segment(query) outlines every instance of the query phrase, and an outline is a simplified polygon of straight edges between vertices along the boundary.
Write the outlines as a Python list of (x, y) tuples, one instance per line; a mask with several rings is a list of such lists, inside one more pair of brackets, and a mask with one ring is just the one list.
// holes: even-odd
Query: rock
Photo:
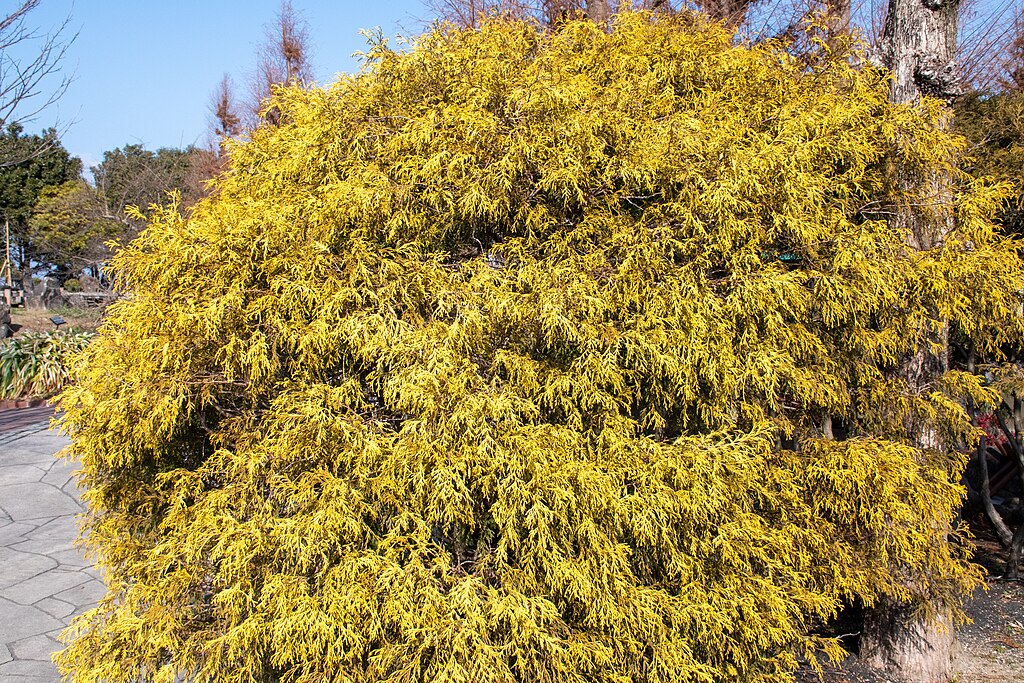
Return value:
[(46, 277), (43, 283), (43, 288), (41, 296), (42, 303), (44, 308), (48, 309), (61, 306), (66, 306), (67, 302), (62, 292), (60, 281), (54, 278)]
[(37, 292), (34, 290), (27, 290), (25, 296), (26, 308), (38, 310), (45, 308), (41, 294), (41, 292)]
[(81, 286), (81, 291), (86, 293), (93, 292), (98, 292), (102, 291), (99, 279), (91, 276), (83, 274), (78, 279)]

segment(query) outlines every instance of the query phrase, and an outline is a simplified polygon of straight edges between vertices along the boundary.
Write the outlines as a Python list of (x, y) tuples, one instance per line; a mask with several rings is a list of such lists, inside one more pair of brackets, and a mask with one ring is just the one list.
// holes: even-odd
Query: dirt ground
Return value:
[[(1006, 553), (984, 528), (977, 531), (975, 561), (988, 571), (987, 590), (978, 590), (966, 604), (966, 613), (972, 622), (958, 629), (954, 658), (954, 683), (1024, 683), (1024, 582), (1003, 580)], [(821, 679), (811, 670), (801, 670), (797, 677), (798, 683), (902, 683), (899, 678), (864, 666), (852, 655), (838, 667), (827, 667)]]
[(104, 308), (96, 308), (63, 308), (52, 310), (47, 310), (16, 308), (11, 309), (11, 318), (12, 326), (16, 326), (15, 336), (19, 336), (27, 332), (39, 332), (54, 331), (55, 325), (49, 318), (59, 316), (65, 319), (66, 323), (61, 326), (62, 330), (73, 329), (81, 331), (95, 331), (100, 322)]

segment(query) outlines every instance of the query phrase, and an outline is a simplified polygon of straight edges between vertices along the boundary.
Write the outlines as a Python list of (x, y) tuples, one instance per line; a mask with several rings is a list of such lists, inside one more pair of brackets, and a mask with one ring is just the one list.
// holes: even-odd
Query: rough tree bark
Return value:
[(851, 0), (827, 0), (826, 4), (829, 34), (833, 37), (849, 33), (851, 24)]
[(543, 14), (547, 25), (554, 28), (558, 26), (571, 17), (573, 11), (580, 7), (575, 0), (543, 0)]
[(890, 99), (896, 103), (912, 103), (924, 95), (950, 100), (958, 94), (958, 77), (955, 59), (959, 0), (890, 0), (881, 43), (883, 58), (893, 78)]
[(589, 0), (586, 4), (586, 14), (590, 20), (599, 25), (606, 25), (609, 21), (611, 17), (611, 9), (608, 0)]
[(1024, 524), (1020, 524), (1013, 536), (1010, 548), (1010, 554), (1006, 571), (1006, 578), (1010, 580), (1020, 580), (1020, 566), (1022, 554), (1024, 551)]
[(731, 27), (738, 27), (745, 19), (750, 6), (754, 0), (697, 0), (697, 5), (701, 11)]
[[(890, 0), (880, 47), (883, 59), (892, 76), (890, 98), (894, 103), (914, 103), (925, 95), (950, 101), (957, 95), (957, 72), (954, 56), (956, 48), (958, 0)], [(910, 683), (936, 683), (950, 681), (954, 635), (949, 618), (925, 619), (910, 606), (893, 601), (883, 601), (868, 613), (861, 641), (861, 658), (870, 665), (897, 672)], [(901, 207), (897, 214), (897, 228), (906, 229), (910, 248), (925, 250), (940, 244), (953, 222), (951, 178), (936, 174), (930, 178), (904, 178), (908, 186), (925, 182), (932, 186), (935, 209), (925, 216), (910, 206)], [(904, 364), (903, 373), (911, 392), (924, 392), (933, 380), (948, 368), (948, 327), (929, 340), (943, 351), (930, 353), (926, 344)], [(931, 449), (942, 448), (933, 430), (910, 425), (918, 446)]]

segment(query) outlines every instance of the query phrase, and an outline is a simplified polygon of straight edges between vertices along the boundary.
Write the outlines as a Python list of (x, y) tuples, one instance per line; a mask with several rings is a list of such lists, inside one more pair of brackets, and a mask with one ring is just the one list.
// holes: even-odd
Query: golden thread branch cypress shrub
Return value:
[[(520, 23), (493, 21), (478, 31), (434, 30), (402, 54), (374, 45), (363, 72), (322, 90), (282, 89), (275, 96), (283, 120), (231, 149), (231, 168), (186, 218), (172, 208), (152, 211), (146, 231), (116, 257), (117, 286), (132, 297), (115, 304), (62, 406), (88, 491), (87, 543), (106, 572), (109, 594), (71, 626), (59, 666), (77, 681), (347, 681), (583, 682), (790, 681), (798, 659), (840, 649), (809, 630), (846, 603), (895, 596), (935, 610), (975, 586), (980, 578), (945, 534), (960, 500), (960, 458), (911, 448), (907, 417), (933, 424), (951, 445), (973, 434), (958, 398), (992, 399), (972, 375), (951, 370), (928, 396), (911, 396), (898, 378), (899, 362), (945, 320), (984, 354), (1019, 336), (1020, 266), (1015, 244), (995, 235), (987, 216), (1005, 193), (959, 177), (958, 224), (942, 246), (911, 252), (887, 221), (893, 203), (927, 198), (893, 196), (892, 168), (948, 165), (962, 143), (932, 126), (937, 106), (893, 107), (881, 75), (836, 63), (798, 64), (776, 46), (733, 47), (725, 30), (686, 18), (621, 13), (610, 35), (583, 21), (546, 34)], [(824, 439), (820, 425), (830, 415), (844, 439)]]

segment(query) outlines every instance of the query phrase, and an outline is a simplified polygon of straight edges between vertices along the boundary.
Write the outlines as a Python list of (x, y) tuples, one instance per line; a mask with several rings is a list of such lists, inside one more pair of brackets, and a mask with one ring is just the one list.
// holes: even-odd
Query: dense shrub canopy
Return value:
[[(1000, 192), (962, 183), (955, 228), (937, 249), (917, 253), (888, 222), (894, 206), (927, 196), (893, 196), (892, 169), (945, 172), (960, 143), (933, 127), (938, 109), (891, 107), (881, 75), (837, 63), (798, 64), (775, 46), (733, 47), (726, 31), (689, 20), (622, 13), (610, 35), (583, 21), (545, 35), (524, 24), (495, 21), (478, 31), (435, 30), (401, 54), (376, 45), (363, 72), (321, 91), (283, 90), (275, 98), (283, 119), (232, 150), (230, 170), (189, 216), (157, 209), (140, 238), (116, 257), (118, 283), (131, 297), (115, 305), (62, 404), (88, 489), (88, 542), (107, 571), (108, 597), (74, 624), (60, 664), (80, 681), (191, 680), (566, 682), (790, 681), (797, 658), (836, 645), (809, 637), (811, 625), (848, 601), (894, 596), (934, 607), (977, 580), (945, 534), (960, 496), (956, 458), (912, 448), (907, 424), (926, 425), (951, 443), (969, 432), (957, 395), (985, 396), (972, 377), (952, 370), (924, 395), (912, 395), (898, 379), (900, 362), (947, 320), (984, 355), (1019, 332), (1020, 267), (1013, 245), (995, 236), (986, 218)], [(838, 438), (823, 437), (821, 424), (830, 415)]]
[(1024, 91), (1014, 90), (985, 97), (977, 94), (967, 98), (958, 104), (955, 117), (957, 131), (968, 140), (970, 158), (966, 169), (974, 176), (988, 176), (1013, 185), (1013, 196), (998, 214), (999, 222), (1005, 230), (1013, 233), (1019, 238), (1024, 232), (1024, 189), (1021, 170), (1024, 166)]

